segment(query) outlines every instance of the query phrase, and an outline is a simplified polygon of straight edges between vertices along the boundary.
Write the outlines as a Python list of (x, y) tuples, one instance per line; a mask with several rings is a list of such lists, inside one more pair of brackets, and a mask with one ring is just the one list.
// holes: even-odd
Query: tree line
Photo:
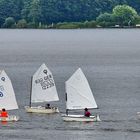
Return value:
[(109, 27), (117, 25), (122, 26), (132, 26), (140, 23), (139, 17), (140, 11), (140, 0), (0, 0), (0, 27), (3, 28), (90, 28), (99, 26), (104, 27)]

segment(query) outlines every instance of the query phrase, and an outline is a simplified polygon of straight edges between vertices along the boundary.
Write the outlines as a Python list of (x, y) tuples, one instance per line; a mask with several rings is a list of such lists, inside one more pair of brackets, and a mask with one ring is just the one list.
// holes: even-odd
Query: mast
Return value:
[(31, 103), (32, 91), (32, 81), (33, 77), (31, 75), (31, 81), (30, 92), (30, 96), (29, 107), (31, 107)]
[[(67, 93), (65, 93), (66, 101), (67, 103)], [(68, 115), (68, 109), (66, 109), (66, 115)]]

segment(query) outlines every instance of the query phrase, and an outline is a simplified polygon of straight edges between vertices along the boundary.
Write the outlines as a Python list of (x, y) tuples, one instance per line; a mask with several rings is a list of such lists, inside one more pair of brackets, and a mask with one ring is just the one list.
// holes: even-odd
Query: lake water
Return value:
[[(140, 29), (112, 29), (68, 30), (10, 30), (0, 29), (0, 69), (4, 69), (10, 77), (14, 87), (19, 108), (19, 110), (9, 111), (12, 114), (16, 114), (20, 116), (20, 121), (14, 123), (0, 124), (0, 139), (7, 140), (65, 140), (140, 140), (140, 122), (135, 113), (140, 110), (140, 33)], [(54, 102), (53, 104), (59, 107), (61, 113), (65, 113), (65, 81), (74, 73), (77, 68), (81, 67), (87, 78), (92, 89), (99, 108), (91, 111), (94, 114), (100, 114), (101, 122), (84, 123), (82, 122), (63, 122), (60, 114), (45, 115), (29, 114), (25, 113), (24, 106), (29, 105), (30, 78), (43, 62), (46, 63), (49, 68), (53, 73), (57, 88), (60, 100), (59, 102)]]

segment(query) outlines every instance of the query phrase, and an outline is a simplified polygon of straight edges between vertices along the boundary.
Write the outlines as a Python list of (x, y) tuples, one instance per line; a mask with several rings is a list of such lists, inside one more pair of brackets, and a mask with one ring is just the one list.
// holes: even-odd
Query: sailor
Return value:
[(51, 109), (50, 104), (46, 104), (45, 107), (45, 109)]
[(0, 114), (0, 117), (8, 117), (8, 112), (4, 109), (6, 108), (3, 108)]
[(84, 115), (87, 117), (90, 117), (91, 113), (89, 112), (87, 108), (84, 109), (85, 111)]

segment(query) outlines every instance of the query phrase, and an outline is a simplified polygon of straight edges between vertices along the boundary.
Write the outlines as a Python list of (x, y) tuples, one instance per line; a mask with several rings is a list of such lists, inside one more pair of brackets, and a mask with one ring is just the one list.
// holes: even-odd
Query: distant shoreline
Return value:
[(47, 30), (51, 29), (55, 29), (59, 30), (60, 29), (65, 29), (63, 30), (68, 29), (140, 29), (140, 27), (96, 27), (92, 28), (0, 28), (1, 29), (49, 29)]

